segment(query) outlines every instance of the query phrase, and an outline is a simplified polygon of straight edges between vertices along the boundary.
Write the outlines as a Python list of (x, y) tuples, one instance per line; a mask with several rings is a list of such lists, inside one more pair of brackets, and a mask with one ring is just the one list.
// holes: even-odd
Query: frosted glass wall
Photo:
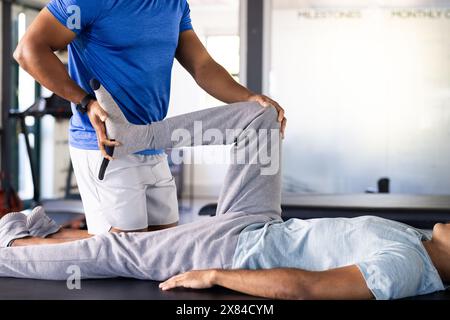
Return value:
[(268, 92), (286, 108), (289, 121), (288, 134), (285, 145), (285, 191), (297, 193), (358, 193), (376, 189), (377, 180), (383, 177), (391, 178), (391, 192), (396, 193), (425, 194), (450, 194), (450, 1), (305, 1), (273, 0), (271, 9), (270, 82)]

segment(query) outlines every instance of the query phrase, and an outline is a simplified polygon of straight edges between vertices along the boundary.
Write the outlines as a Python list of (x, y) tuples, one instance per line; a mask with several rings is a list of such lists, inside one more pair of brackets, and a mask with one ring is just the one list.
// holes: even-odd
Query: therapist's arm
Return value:
[(58, 95), (74, 103), (78, 103), (86, 96), (86, 92), (75, 83), (70, 77), (64, 65), (54, 52), (66, 48), (75, 38), (76, 34), (64, 26), (45, 8), (32, 23), (18, 45), (14, 53), (14, 57), (21, 67), (31, 75), (41, 84)]
[[(42, 85), (63, 98), (77, 104), (88, 94), (71, 79), (66, 68), (54, 52), (60, 50), (64, 49), (75, 39), (76, 34), (61, 24), (51, 13), (47, 8), (44, 8), (30, 26), (18, 45), (14, 53), (14, 57), (21, 67), (31, 75), (37, 81)], [(105, 122), (107, 115), (97, 102), (92, 102), (89, 106), (89, 118), (97, 134), (100, 149), (105, 156), (107, 156), (104, 145), (115, 145), (115, 143), (109, 141), (106, 136)]]
[(262, 106), (266, 107), (270, 105), (274, 106), (278, 110), (279, 116), (279, 120), (282, 124), (282, 132), (284, 133), (286, 124), (285, 111), (277, 102), (266, 96), (252, 92), (240, 84), (219, 64), (211, 57), (193, 30), (189, 30), (181, 33), (176, 54), (176, 58), (180, 63), (193, 77), (201, 88), (217, 99), (226, 103), (233, 103), (247, 101), (259, 102)]
[(172, 278), (160, 285), (161, 289), (168, 290), (178, 287), (194, 289), (206, 289), (218, 285), (239, 292), (254, 296), (272, 299), (293, 300), (335, 300), (339, 299), (350, 300), (361, 300), (374, 299), (373, 295), (367, 286), (362, 274), (356, 266), (348, 267), (321, 272), (309, 272), (297, 269), (247, 270), (217, 270), (195, 271), (186, 273)]

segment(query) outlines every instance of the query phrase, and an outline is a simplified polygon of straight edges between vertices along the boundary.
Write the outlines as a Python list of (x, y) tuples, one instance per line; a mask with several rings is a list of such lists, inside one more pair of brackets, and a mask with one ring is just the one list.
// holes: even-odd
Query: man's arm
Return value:
[(74, 33), (60, 24), (46, 8), (38, 16), (29, 28), (23, 37), (14, 53), (14, 57), (23, 69), (33, 76), (38, 82), (52, 91), (70, 101), (78, 103), (83, 99), (86, 94), (69, 76), (65, 67), (54, 53), (55, 51), (64, 49), (76, 37)]
[[(45, 8), (40, 13), (27, 30), (14, 53), (14, 57), (21, 67), (37, 80), (42, 85), (58, 95), (77, 104), (88, 94), (71, 79), (64, 65), (54, 53), (55, 51), (63, 49), (74, 40), (76, 34), (64, 26)], [(106, 139), (106, 132), (104, 124), (107, 116), (103, 109), (96, 102), (92, 102), (89, 106), (89, 110), (88, 115), (97, 133), (100, 148), (105, 155), (104, 145), (116, 145)]]
[(301, 300), (355, 300), (372, 299), (374, 298), (357, 266), (351, 266), (322, 272), (310, 272), (297, 269), (248, 270), (217, 270), (195, 271), (186, 273), (172, 278), (160, 285), (161, 290), (169, 290), (177, 287), (181, 287), (195, 289), (206, 289), (216, 285), (240, 292), (250, 295), (272, 299)]
[(253, 101), (258, 102), (265, 107), (272, 105), (279, 111), (279, 121), (282, 122), (282, 132), (284, 132), (286, 122), (284, 109), (275, 101), (264, 95), (255, 94), (234, 80), (232, 76), (220, 65), (211, 57), (193, 30), (189, 30), (181, 33), (177, 50), (176, 57), (181, 64), (193, 77), (202, 89), (217, 99), (226, 103), (233, 103), (247, 101)]

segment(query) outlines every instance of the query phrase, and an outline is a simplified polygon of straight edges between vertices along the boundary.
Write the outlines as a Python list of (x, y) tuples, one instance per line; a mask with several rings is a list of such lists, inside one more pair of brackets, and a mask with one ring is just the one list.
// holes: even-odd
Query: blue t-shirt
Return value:
[(430, 239), (426, 233), (403, 224), (375, 217), (362, 217), (353, 219), (329, 219), (305, 220), (293, 219), (285, 223), (275, 222), (263, 225), (253, 225), (244, 230), (240, 235), (233, 263), (233, 269), (254, 269), (295, 268), (310, 271), (323, 271), (353, 265), (357, 265), (365, 279), (368, 287), (377, 299), (397, 299), (436, 292), (445, 289), (438, 273), (424, 247), (421, 241)]
[[(112, 95), (129, 121), (134, 124), (142, 125), (163, 120), (167, 116), (171, 83), (171, 73), (180, 33), (192, 29), (189, 6), (186, 0), (73, 0), (52, 0), (46, 8), (64, 25), (76, 33), (76, 38), (69, 46), (69, 73), (72, 79), (86, 91), (92, 93), (89, 83), (90, 79), (97, 78)], [(98, 150), (96, 134), (87, 116), (81, 114), (72, 106), (73, 116), (71, 120), (69, 141), (72, 147), (90, 150)], [(155, 154), (161, 151), (146, 150), (141, 154)]]

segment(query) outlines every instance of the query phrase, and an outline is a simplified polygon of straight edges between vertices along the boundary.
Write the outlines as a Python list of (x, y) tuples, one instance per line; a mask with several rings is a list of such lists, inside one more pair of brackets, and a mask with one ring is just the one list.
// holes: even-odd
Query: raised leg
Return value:
[[(267, 222), (280, 214), (280, 156), (281, 155), (279, 125), (276, 120), (276, 111), (272, 108), (264, 109), (256, 104), (237, 104), (229, 106), (207, 110), (167, 120), (154, 125), (157, 133), (153, 138), (154, 149), (207, 144), (234, 144), (232, 152), (236, 162), (230, 166), (220, 201), (218, 213), (245, 213), (237, 216), (223, 215), (196, 223), (154, 233), (124, 234), (107, 234), (80, 241), (56, 245), (34, 246), (0, 249), (0, 277), (15, 277), (57, 280), (67, 280), (69, 270), (74, 266), (80, 269), (82, 278), (127, 277), (142, 279), (164, 280), (173, 275), (195, 269), (230, 268), (237, 238), (242, 230), (249, 224)], [(215, 130), (216, 136), (220, 133), (226, 133), (225, 138), (212, 140), (210, 135), (195, 135), (199, 123), (203, 123), (203, 130)], [(173, 142), (173, 135), (177, 136), (181, 129), (185, 139)], [(265, 161), (266, 152), (271, 161)], [(267, 134), (257, 135), (259, 130)]]
[(232, 162), (220, 197), (218, 213), (245, 211), (249, 213), (281, 213), (281, 148), (280, 125), (277, 121), (277, 114), (274, 108), (263, 108), (257, 103), (244, 102), (226, 106), (204, 110), (171, 118), (145, 126), (137, 126), (129, 123), (112, 97), (99, 83), (94, 81), (92, 85), (98, 100), (109, 116), (106, 125), (111, 139), (115, 139), (124, 145), (116, 148), (115, 155), (119, 157), (142, 149), (165, 149), (205, 145), (213, 145), (234, 144), (232, 151)]

